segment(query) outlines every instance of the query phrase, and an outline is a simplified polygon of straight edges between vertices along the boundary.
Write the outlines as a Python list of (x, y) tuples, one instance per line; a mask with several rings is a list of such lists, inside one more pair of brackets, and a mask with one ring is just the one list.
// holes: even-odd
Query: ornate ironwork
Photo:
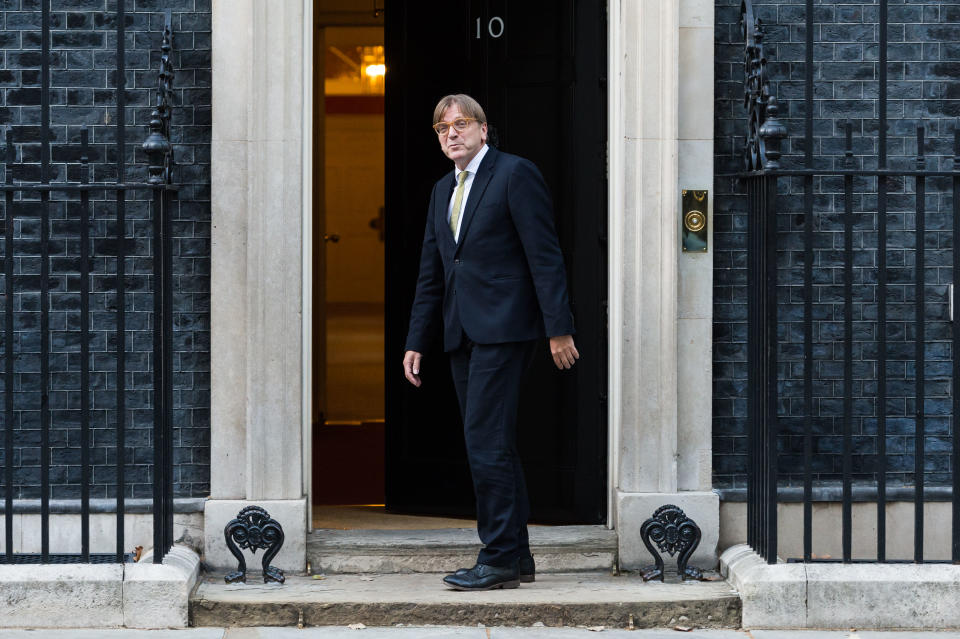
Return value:
[(748, 112), (748, 128), (744, 152), (745, 168), (750, 171), (780, 168), (781, 142), (787, 135), (787, 129), (777, 117), (779, 109), (776, 97), (771, 95), (763, 44), (764, 33), (761, 20), (754, 15), (751, 0), (742, 0), (740, 25), (745, 44), (745, 60), (744, 105)]
[[(78, 463), (79, 498), (57, 507), (48, 489), (38, 499), (40, 530), (49, 530), (53, 516), (60, 512), (79, 512), (76, 535), (68, 545), (76, 552), (52, 553), (48, 535), (41, 534), (36, 553), (14, 553), (14, 513), (34, 511), (30, 500), (16, 499), (14, 451), (20, 448), (10, 427), (0, 436), (0, 443), (6, 463), (1, 471), (4, 487), (0, 492), (0, 522), (5, 540), (0, 543), (0, 564), (124, 563), (140, 559), (140, 545), (132, 555), (123, 529), (131, 503), (124, 496), (131, 486), (123, 460), (130, 449), (128, 409), (123, 408), (128, 392), (124, 339), (127, 314), (130, 298), (125, 291), (127, 250), (135, 241), (126, 211), (128, 198), (140, 201), (153, 197), (151, 248), (146, 256), (138, 253), (141, 272), (152, 272), (152, 283), (146, 290), (153, 299), (153, 371), (144, 379), (155, 399), (147, 417), (153, 425), (149, 454), (152, 464), (152, 563), (161, 564), (174, 545), (173, 382), (173, 327), (172, 244), (169, 201), (175, 186), (150, 184), (138, 179), (128, 181), (126, 99), (128, 25), (126, 8), (135, 2), (111, 2), (112, 9), (95, 12), (116, 26), (110, 41), (115, 50), (110, 72), (116, 78), (117, 112), (111, 153), (105, 146), (96, 162), (104, 165), (112, 155), (116, 163), (116, 180), (92, 182), (89, 129), (81, 127), (79, 145), (61, 139), (52, 147), (51, 104), (58, 104), (51, 88), (51, 70), (57, 67), (50, 46), (61, 23), (48, 0), (30, 3), (30, 19), (38, 18), (39, 69), (35, 80), (38, 104), (36, 133), (19, 140), (4, 122), (0, 199), (5, 212), (0, 239), (4, 247), (2, 291), (8, 301), (25, 295), (37, 300), (40, 320), (24, 333), (34, 343), (48, 345), (57, 324), (49, 322), (51, 293), (49, 271), (52, 253), (76, 264), (75, 292), (79, 311), (76, 325), (65, 327), (80, 349), (76, 382), (78, 387), (77, 436), (67, 447)], [(100, 445), (94, 445), (96, 407), (89, 404), (98, 379), (90, 367), (92, 301), (98, 277), (108, 278), (116, 341), (114, 445), (111, 461), (103, 457)], [(116, 504), (116, 525), (111, 527), (113, 553), (91, 552), (91, 516), (100, 510), (90, 490), (102, 470), (114, 473), (117, 499), (101, 500)], [(6, 304), (1, 318), (5, 380), (13, 380), (25, 341), (15, 339), (14, 305)], [(167, 91), (157, 115), (156, 134), (169, 133), (169, 92), (173, 76), (171, 65), (172, 22), (168, 12), (163, 35), (163, 86)], [(12, 424), (19, 410), (36, 410), (37, 422), (50, 422), (51, 406), (25, 407), (9, 383), (0, 402), (5, 424)], [(104, 244), (114, 247), (112, 251), (92, 250), (94, 207), (110, 199), (116, 203), (108, 229), (98, 223)], [(58, 229), (57, 206), (15, 207), (14, 202), (32, 198), (41, 191), (48, 202), (71, 201), (71, 229)], [(49, 374), (50, 349), (44, 346), (39, 356), (40, 386), (54, 392), (65, 387)], [(14, 263), (19, 264), (20, 256), (33, 255), (35, 250), (39, 255), (40, 278), (14, 277)], [(16, 144), (38, 144), (21, 162), (36, 162), (39, 172), (28, 171), (15, 183)], [(15, 241), (15, 231), (26, 217), (36, 231), (36, 248)], [(36, 442), (38, 458), (49, 461), (56, 440), (42, 439)], [(48, 483), (54, 474), (46, 461), (40, 469), (36, 481)], [(51, 240), (51, 223), (57, 238), (66, 232), (66, 240)], [(53, 170), (67, 158), (64, 172)], [(164, 145), (158, 146), (164, 163)]]
[(225, 538), (228, 549), (238, 561), (238, 570), (228, 574), (224, 577), (227, 583), (246, 582), (246, 563), (241, 550), (249, 549), (255, 554), (258, 549), (264, 549), (265, 553), (262, 562), (264, 583), (285, 583), (284, 571), (269, 565), (284, 544), (284, 535), (281, 524), (270, 517), (266, 510), (258, 506), (247, 506), (240, 511), (237, 517), (229, 522), (224, 529)]
[(699, 526), (675, 505), (664, 505), (657, 509), (651, 518), (647, 519), (641, 527), (641, 539), (655, 561), (655, 565), (644, 569), (642, 575), (644, 581), (655, 579), (664, 580), (664, 563), (661, 555), (657, 551), (669, 553), (671, 557), (678, 553), (677, 569), (682, 581), (688, 578), (703, 580), (703, 573), (699, 568), (687, 566), (688, 560), (700, 543), (701, 533)]
[(174, 70), (170, 55), (172, 48), (172, 13), (168, 10), (165, 15), (165, 24), (162, 37), (160, 67), (155, 108), (151, 115), (149, 136), (143, 144), (143, 148), (149, 159), (149, 184), (172, 184), (172, 168), (174, 164), (173, 150), (170, 140), (170, 126), (172, 111)]

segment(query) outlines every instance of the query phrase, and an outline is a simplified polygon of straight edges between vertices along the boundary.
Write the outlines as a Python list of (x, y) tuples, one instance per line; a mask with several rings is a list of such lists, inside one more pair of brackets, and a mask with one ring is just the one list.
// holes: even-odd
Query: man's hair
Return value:
[(444, 97), (440, 100), (434, 110), (433, 119), (434, 124), (441, 121), (444, 112), (451, 106), (455, 105), (459, 106), (463, 115), (474, 118), (481, 124), (486, 123), (486, 116), (480, 104), (470, 96), (465, 94), (452, 94)]

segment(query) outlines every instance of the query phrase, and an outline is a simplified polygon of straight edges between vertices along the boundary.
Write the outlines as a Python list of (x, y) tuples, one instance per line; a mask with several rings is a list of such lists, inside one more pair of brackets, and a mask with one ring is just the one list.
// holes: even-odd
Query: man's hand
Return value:
[(420, 370), (420, 364), (422, 357), (421, 353), (414, 351), (406, 351), (403, 362), (404, 368), (404, 373), (407, 380), (416, 387), (420, 387), (422, 382), (419, 376)]
[(558, 369), (570, 369), (579, 358), (579, 354), (575, 346), (572, 335), (563, 335), (565, 336), (549, 337), (549, 343), (551, 352), (554, 362)]

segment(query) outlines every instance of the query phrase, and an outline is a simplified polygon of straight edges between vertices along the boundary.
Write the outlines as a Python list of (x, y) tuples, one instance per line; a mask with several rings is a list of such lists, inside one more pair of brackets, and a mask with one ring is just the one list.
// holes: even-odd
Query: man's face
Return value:
[[(487, 125), (471, 120), (466, 128), (461, 132), (450, 126), (446, 134), (438, 136), (443, 153), (450, 159), (454, 161), (457, 167), (461, 170), (465, 168), (486, 142), (487, 136)], [(459, 118), (469, 117), (462, 113), (459, 105), (453, 104), (444, 111), (442, 120), (449, 123)]]

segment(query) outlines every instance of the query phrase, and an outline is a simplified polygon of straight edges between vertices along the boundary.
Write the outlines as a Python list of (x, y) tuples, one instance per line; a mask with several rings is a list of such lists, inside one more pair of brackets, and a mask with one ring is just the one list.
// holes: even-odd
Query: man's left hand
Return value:
[(570, 369), (576, 362), (579, 357), (579, 353), (576, 348), (572, 335), (565, 335), (549, 338), (550, 349), (554, 362), (558, 369)]

